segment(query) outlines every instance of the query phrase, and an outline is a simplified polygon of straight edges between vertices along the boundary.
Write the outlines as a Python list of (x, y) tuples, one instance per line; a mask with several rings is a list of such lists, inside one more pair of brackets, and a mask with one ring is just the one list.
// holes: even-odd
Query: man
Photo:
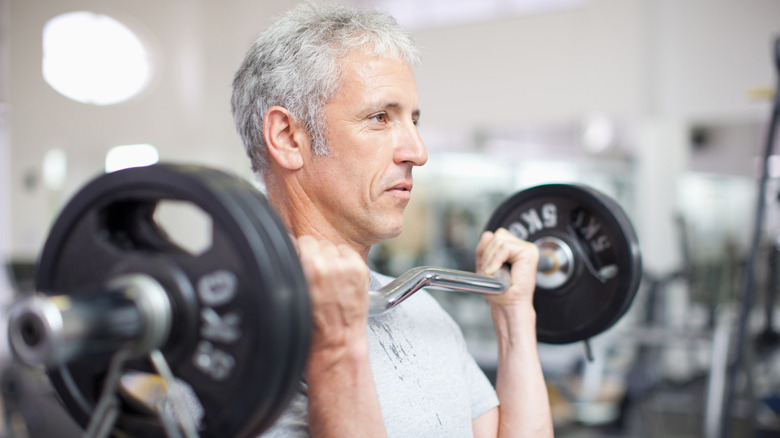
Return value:
[(268, 199), (295, 239), (312, 298), (313, 328), (311, 348), (300, 392), (273, 428), (266, 432), (268, 436), (398, 437), (437, 436), (552, 436), (549, 404), (536, 348), (535, 315), (532, 305), (538, 251), (535, 246), (511, 236), (506, 230), (484, 234), (477, 249), (478, 271), (491, 275), (506, 263), (511, 264), (512, 287), (504, 294), (491, 300), (491, 313), (498, 334), (499, 364), (495, 391), (467, 352), (460, 330), (429, 294), (421, 291), (390, 312), (368, 319), (368, 290), (386, 284), (391, 279), (369, 271), (366, 262), (370, 247), (403, 231), (403, 212), (413, 189), (412, 168), (425, 164), (428, 155), (416, 128), (420, 113), (412, 66), (418, 62), (418, 53), (411, 40), (387, 14), (305, 3), (282, 17), (255, 41), (235, 77), (232, 104), (235, 121), (255, 170), (265, 182)]

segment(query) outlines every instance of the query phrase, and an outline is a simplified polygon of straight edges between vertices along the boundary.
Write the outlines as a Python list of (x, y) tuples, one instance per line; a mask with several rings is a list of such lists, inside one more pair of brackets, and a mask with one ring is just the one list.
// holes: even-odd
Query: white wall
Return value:
[(9, 46), (8, 41), (8, 27), (9, 23), (8, 0), (0, 0), (0, 305), (3, 305), (10, 294), (10, 286), (4, 266), (4, 258), (10, 251), (10, 173), (9, 149), (7, 139), (6, 108), (8, 85), (8, 65), (6, 61)]
[[(10, 43), (8, 111), (10, 169), (1, 176), (10, 188), (10, 242), (7, 249), (13, 256), (34, 257), (39, 250), (52, 218), (77, 187), (101, 171), (106, 150), (117, 144), (152, 143), (160, 150), (162, 160), (206, 163), (248, 175), (248, 165), (230, 119), (229, 102), (231, 79), (253, 37), (276, 15), (297, 1), (199, 0), (108, 2), (97, 0), (10, 0)], [(416, 39), (424, 49), (424, 62), (417, 72), (425, 128), (470, 130), (545, 122), (571, 123), (594, 111), (606, 113), (632, 126), (660, 120), (685, 124), (702, 120), (765, 120), (769, 110), (768, 102), (752, 102), (745, 97), (747, 87), (774, 85), (774, 72), (769, 50), (773, 36), (780, 34), (780, 2), (771, 0), (589, 0), (583, 7), (563, 12), (415, 32)], [(138, 99), (110, 107), (94, 107), (72, 102), (51, 89), (41, 78), (41, 28), (54, 15), (75, 10), (90, 10), (110, 15), (133, 27), (152, 47), (160, 69), (151, 89)], [(54, 146), (67, 151), (69, 171), (65, 189), (54, 194), (39, 183), (42, 154)], [(746, 161), (754, 151), (744, 151)]]
[(483, 125), (578, 118), (590, 111), (600, 111), (623, 119), (659, 115), (690, 119), (764, 117), (768, 107), (748, 100), (746, 91), (751, 87), (775, 85), (775, 77), (770, 50), (773, 38), (780, 35), (780, 2), (772, 0), (592, 0), (583, 7), (564, 12), (521, 18), (508, 18), (502, 21), (417, 32), (416, 37), (426, 53), (418, 78), (425, 102), (436, 110), (426, 112), (425, 123)]
[(668, 116), (695, 119), (743, 120), (756, 117), (763, 120), (769, 117), (769, 102), (758, 103), (748, 98), (747, 91), (754, 87), (773, 87), (778, 83), (774, 64), (773, 45), (775, 38), (780, 37), (780, 2), (771, 0), (650, 0), (654, 24), (649, 34), (652, 62), (653, 111)]
[(598, 0), (585, 3), (583, 7), (567, 11), (522, 18), (508, 18), (501, 21), (417, 32), (416, 39), (425, 51), (425, 58), (419, 70), (418, 79), (423, 101), (424, 116), (423, 123), (454, 126), (500, 126), (521, 122), (558, 122), (578, 118), (591, 111), (600, 111), (621, 116), (635, 116), (641, 113), (645, 99), (643, 63), (646, 57), (643, 38), (647, 25), (642, 21), (641, 10), (644, 2), (634, 0)]

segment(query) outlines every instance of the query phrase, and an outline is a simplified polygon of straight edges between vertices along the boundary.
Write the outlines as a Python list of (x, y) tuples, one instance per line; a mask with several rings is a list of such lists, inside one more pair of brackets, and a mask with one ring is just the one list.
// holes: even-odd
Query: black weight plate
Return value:
[[(308, 349), (309, 321), (308, 295), (295, 252), (280, 221), (272, 213), (264, 197), (243, 180), (219, 171), (198, 166), (157, 165), (114, 172), (91, 181), (68, 203), (56, 221), (43, 250), (36, 275), (37, 289), (52, 294), (77, 294), (98, 287), (119, 273), (144, 272), (156, 278), (167, 290), (172, 301), (174, 317), (171, 335), (162, 350), (175, 375), (191, 387), (205, 411), (200, 433), (201, 437), (248, 436), (268, 427), (284, 409), (301, 377)], [(52, 383), (73, 417), (85, 427), (95, 407), (110, 356), (87, 358), (48, 370)], [(210, 216), (212, 224), (212, 246), (202, 254), (191, 254), (168, 240), (151, 219), (156, 203), (165, 200), (179, 200), (194, 204)], [(133, 436), (165, 436), (161, 427), (124, 409), (118, 420), (116, 428)], [(203, 279), (229, 286), (231, 276), (236, 282), (232, 293), (209, 295)], [(228, 324), (215, 331), (205, 323), (204, 312), (219, 316)], [(135, 360), (127, 368), (148, 372), (151, 368), (147, 361)]]
[(559, 287), (551, 289), (535, 288), (534, 305), (537, 315), (537, 337), (540, 342), (560, 344), (585, 340), (608, 329), (627, 311), (637, 292), (641, 278), (641, 256), (636, 234), (625, 212), (614, 200), (594, 189), (583, 185), (547, 184), (521, 191), (502, 203), (489, 220), (486, 229), (493, 231), (501, 227), (506, 228), (519, 237), (532, 242), (546, 236), (558, 237), (572, 248), (575, 260), (574, 275)]
[[(292, 259), (285, 257), (269, 257), (268, 263), (273, 266), (278, 275), (284, 278), (297, 290), (306, 290), (307, 286), (295, 251), (287, 235), (276, 231), (284, 227), (268, 207), (265, 197), (244, 180), (236, 180), (229, 175), (222, 174), (224, 184), (243, 186), (244, 190), (231, 191), (234, 200), (248, 212), (248, 216), (259, 230), (266, 230), (264, 246), (278, 254), (292, 255)], [(300, 348), (288, 348), (277, 358), (281, 363), (304, 364), (308, 356), (308, 343), (295, 343), (297, 339), (304, 338), (308, 340), (311, 319), (308, 295), (302, 300), (297, 293), (278, 293), (274, 295), (279, 302), (278, 309), (289, 310), (287, 316), (280, 316), (280, 320), (286, 320), (288, 324), (286, 330), (291, 344)], [(254, 434), (269, 427), (287, 405), (286, 401), (290, 399), (298, 389), (301, 373), (297, 367), (289, 367), (284, 370), (284, 375), (279, 377), (279, 381), (286, 383), (278, 385), (276, 393), (272, 394), (270, 387), (264, 400), (268, 405), (263, 409), (273, 409), (274, 414), (265, 416), (264, 421), (245, 431)]]
[[(293, 255), (295, 260), (287, 261), (277, 258), (272, 258), (271, 262), (277, 262), (278, 272), (293, 284), (297, 290), (307, 290), (306, 281), (294, 249), (289, 239), (285, 234), (274, 232), (268, 234), (268, 247), (273, 248), (280, 247), (280, 252)], [(311, 311), (308, 299), (299, 299), (296, 294), (279, 294), (278, 298), (288, 300), (282, 307), (291, 311), (288, 317), (288, 330), (290, 334), (291, 341), (304, 337), (308, 340), (310, 329)], [(250, 216), (264, 229), (270, 229), (262, 225), (265, 221), (272, 220), (277, 221), (276, 215), (270, 214), (265, 197), (247, 183), (240, 181), (247, 186), (247, 190), (235, 192), (251, 213)], [(280, 385), (278, 394), (272, 399), (276, 402), (276, 414), (280, 414), (287, 403), (278, 404), (278, 400), (289, 400), (298, 391), (298, 385), (286, 385)], [(300, 348), (289, 348), (287, 357), (280, 358), (287, 363), (305, 363), (308, 357), (308, 342)], [(287, 382), (299, 382), (301, 377), (299, 370), (291, 366), (280, 381)], [(266, 422), (260, 424), (259, 430), (263, 430), (270, 426), (278, 415), (267, 417)], [(301, 318), (305, 318), (306, 323), (300, 324)]]

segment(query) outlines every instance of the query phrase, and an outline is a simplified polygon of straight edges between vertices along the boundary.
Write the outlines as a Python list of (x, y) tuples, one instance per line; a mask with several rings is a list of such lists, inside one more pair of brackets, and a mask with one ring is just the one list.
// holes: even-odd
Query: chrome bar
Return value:
[(379, 290), (369, 292), (370, 297), (369, 314), (376, 315), (391, 309), (396, 306), (419, 290), (425, 287), (435, 287), (453, 291), (491, 295), (497, 295), (503, 293), (508, 287), (510, 283), (509, 272), (505, 269), (499, 270), (495, 276), (486, 276), (464, 271), (436, 267), (424, 266), (414, 268), (406, 272)]

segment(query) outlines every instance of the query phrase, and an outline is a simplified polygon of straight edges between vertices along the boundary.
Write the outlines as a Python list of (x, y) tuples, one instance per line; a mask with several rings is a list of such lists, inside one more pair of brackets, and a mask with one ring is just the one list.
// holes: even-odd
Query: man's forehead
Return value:
[(343, 86), (355, 86), (369, 89), (389, 86), (416, 87), (414, 75), (410, 66), (397, 57), (360, 53), (341, 58), (341, 80)]
[(344, 110), (356, 112), (356, 116), (365, 116), (364, 112), (369, 111), (389, 110), (408, 111), (419, 115), (415, 78), (411, 68), (405, 61), (398, 57), (390, 55), (376, 54), (371, 48), (359, 47), (337, 59), (340, 71), (338, 88), (326, 103), (327, 106), (337, 105)]

